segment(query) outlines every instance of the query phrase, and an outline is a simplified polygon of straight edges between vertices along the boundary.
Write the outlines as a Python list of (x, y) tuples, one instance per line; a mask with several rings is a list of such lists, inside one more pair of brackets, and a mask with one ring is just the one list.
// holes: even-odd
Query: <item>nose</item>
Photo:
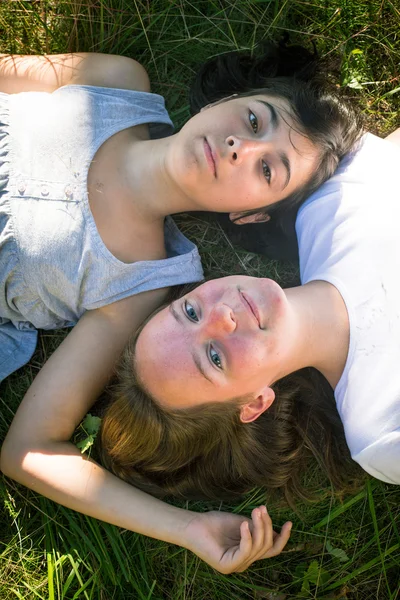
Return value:
[(255, 151), (260, 150), (260, 141), (257, 140), (238, 137), (231, 135), (225, 140), (229, 147), (229, 159), (232, 164), (241, 164), (242, 161), (246, 159), (246, 157), (254, 153)]
[(206, 334), (214, 337), (220, 335), (224, 335), (232, 333), (236, 328), (236, 320), (232, 309), (227, 305), (223, 303), (219, 303), (214, 305), (205, 321), (204, 329), (206, 330)]

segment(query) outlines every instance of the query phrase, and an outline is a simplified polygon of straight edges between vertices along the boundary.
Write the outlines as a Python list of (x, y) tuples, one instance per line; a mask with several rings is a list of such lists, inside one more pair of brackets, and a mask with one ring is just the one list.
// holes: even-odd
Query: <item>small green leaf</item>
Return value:
[(339, 548), (334, 548), (329, 541), (330, 540), (327, 540), (326, 545), (326, 549), (329, 554), (335, 558), (337, 558), (342, 562), (346, 562), (350, 559), (349, 558), (345, 552), (345, 551)]
[(77, 442), (76, 446), (80, 449), (82, 454), (86, 452), (93, 444), (95, 439), (95, 435), (90, 434), (90, 435), (85, 438), (85, 439), (78, 442)]
[(309, 581), (306, 577), (302, 582), (301, 593), (308, 593), (310, 590), (310, 586)]
[(101, 423), (101, 419), (88, 413), (85, 417), (82, 423), (82, 426), (86, 433), (90, 435), (94, 435), (95, 436), (98, 432), (100, 428)]
[(302, 580), (304, 577), (306, 570), (306, 563), (300, 563), (296, 565), (295, 572), (295, 576), (300, 580)]
[(308, 568), (306, 575), (305, 573), (305, 578), (310, 582), (315, 584), (318, 582), (320, 575), (320, 566), (318, 562), (319, 561), (313, 560), (310, 564)]

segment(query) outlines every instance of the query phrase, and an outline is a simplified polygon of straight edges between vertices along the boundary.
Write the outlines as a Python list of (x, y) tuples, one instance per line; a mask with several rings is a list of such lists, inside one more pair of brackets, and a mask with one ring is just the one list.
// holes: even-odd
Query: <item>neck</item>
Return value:
[(166, 163), (166, 159), (169, 148), (175, 136), (170, 136), (163, 139), (132, 141), (124, 152), (122, 168), (129, 193), (135, 206), (135, 210), (146, 220), (151, 221), (163, 219), (168, 215), (195, 209), (189, 198), (185, 196), (169, 175)]
[(325, 377), (333, 388), (335, 388), (343, 372), (348, 352), (349, 342), (349, 326), (347, 309), (339, 292), (334, 286), (324, 281), (316, 281), (299, 287), (284, 290), (293, 310), (295, 326), (294, 342), (295, 346), (292, 352), (293, 358), (290, 372), (307, 366), (311, 366), (319, 370)]

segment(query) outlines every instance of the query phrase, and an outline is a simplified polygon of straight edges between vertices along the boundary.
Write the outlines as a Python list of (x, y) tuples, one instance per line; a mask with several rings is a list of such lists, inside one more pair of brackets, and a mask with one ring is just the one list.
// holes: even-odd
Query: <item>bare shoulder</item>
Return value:
[(122, 56), (93, 53), (79, 54), (79, 67), (71, 82), (76, 84), (125, 89), (150, 92), (150, 83), (148, 75), (144, 67), (134, 59)]
[(141, 293), (110, 304), (94, 311), (87, 311), (90, 313), (96, 312), (96, 315), (90, 315), (86, 313), (86, 319), (90, 316), (95, 317), (97, 324), (104, 318), (110, 326), (114, 336), (118, 335), (119, 328), (124, 332), (128, 331), (128, 338), (153, 311), (165, 303), (169, 292), (169, 288), (160, 288)]
[(90, 85), (150, 92), (150, 82), (145, 68), (137, 61), (128, 57), (96, 53), (70, 53), (66, 54), (29, 56), (25, 55), (10, 55), (0, 54), (0, 91), (8, 93), (16, 93), (26, 91), (42, 91), (51, 92), (60, 87), (71, 84)]

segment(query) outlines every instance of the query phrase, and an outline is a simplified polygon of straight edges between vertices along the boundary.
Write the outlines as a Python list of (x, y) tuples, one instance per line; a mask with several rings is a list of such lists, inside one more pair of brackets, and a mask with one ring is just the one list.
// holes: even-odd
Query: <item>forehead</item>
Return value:
[(191, 352), (190, 330), (186, 331), (180, 325), (171, 312), (170, 306), (155, 315), (144, 327), (137, 340), (135, 356), (135, 364), (138, 375), (143, 384), (148, 391), (157, 401), (178, 407), (190, 404), (195, 401), (202, 402), (208, 391), (212, 391), (212, 385), (203, 378), (196, 367)]
[(269, 110), (275, 111), (280, 115), (284, 115), (285, 118), (289, 123), (295, 121), (295, 116), (291, 107), (291, 104), (289, 100), (283, 97), (266, 93), (256, 93), (252, 94), (244, 95), (232, 100), (233, 102), (237, 101), (246, 104), (253, 103), (258, 103), (265, 106)]

